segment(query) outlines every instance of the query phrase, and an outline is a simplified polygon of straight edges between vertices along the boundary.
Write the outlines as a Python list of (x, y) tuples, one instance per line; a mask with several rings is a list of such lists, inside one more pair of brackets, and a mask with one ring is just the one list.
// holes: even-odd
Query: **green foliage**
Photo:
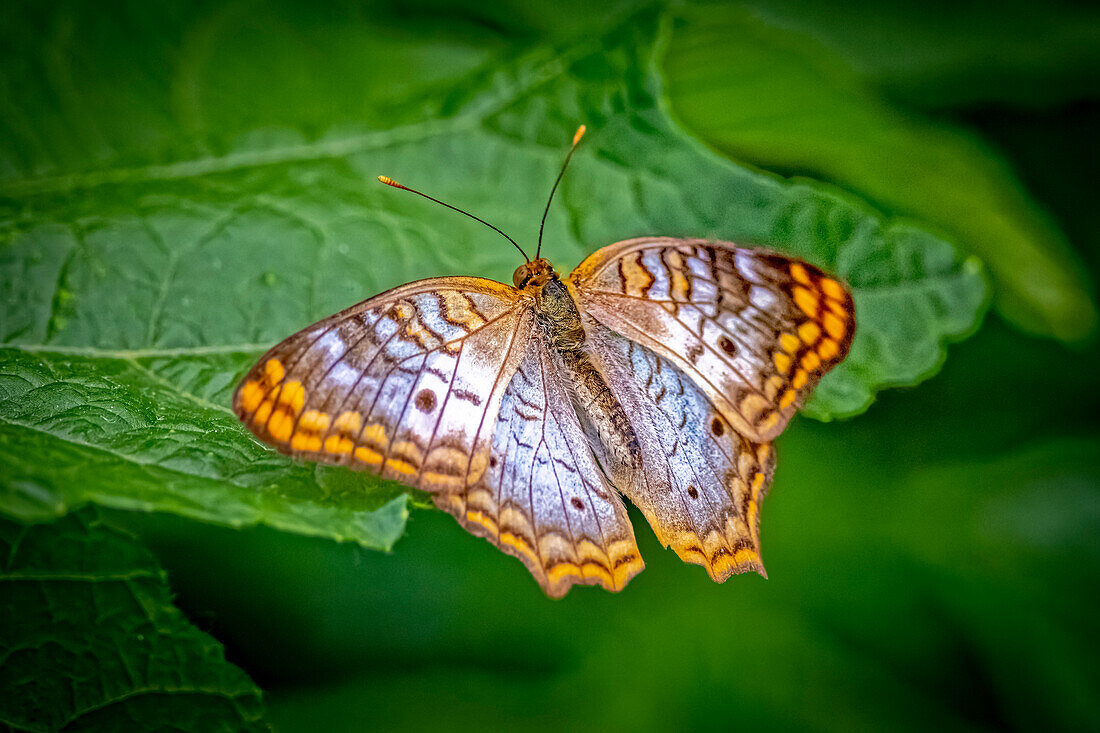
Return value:
[(831, 0), (748, 0), (744, 4), (775, 30), (792, 30), (810, 36), (841, 57), (868, 82), (891, 99), (922, 108), (941, 110), (983, 103), (1010, 104), (1032, 109), (1058, 106), (1100, 93), (1100, 9), (1094, 4), (1062, 0), (1041, 3), (1024, 0), (1005, 0), (994, 7), (981, 3), (958, 3), (931, 11), (926, 0), (894, 0), (888, 4), (866, 0), (846, 3), (840, 13)]
[[(1100, 567), (1100, 468), (1095, 420), (1100, 394), (1069, 394), (1062, 385), (1087, 381), (1100, 349), (1070, 360), (1054, 343), (1020, 337), (994, 318), (975, 338), (956, 348), (939, 376), (915, 390), (889, 392), (860, 419), (823, 424), (801, 419), (779, 440), (776, 482), (763, 507), (762, 540), (769, 579), (741, 575), (719, 586), (660, 546), (635, 513), (639, 545), (648, 567), (619, 595), (583, 590), (549, 603), (518, 561), (464, 535), (447, 515), (417, 512), (392, 557), (258, 528), (247, 532), (196, 528), (173, 518), (150, 516), (143, 527), (183, 593), (199, 608), (218, 610), (220, 633), (248, 649), (256, 667), (270, 674), (269, 717), (280, 730), (358, 730), (364, 719), (393, 730), (560, 730), (564, 727), (621, 730), (735, 727), (754, 730), (1082, 730), (1100, 720), (1096, 690)], [(1005, 397), (1029, 389), (1030, 406)]]
[[(119, 524), (138, 531), (163, 564), (184, 608), (269, 690), (267, 716), (282, 730), (594, 728), (617, 729), (1093, 729), (1100, 718), (1094, 660), (1100, 572), (1095, 341), (1072, 353), (991, 321), (944, 364), (946, 343), (975, 333), (990, 296), (1003, 316), (1041, 335), (1079, 340), (1096, 320), (1090, 284), (1043, 207), (1050, 206), (1081, 243), (1100, 241), (1088, 187), (1095, 114), (1075, 134), (1040, 116), (1025, 148), (1048, 186), (1040, 205), (1001, 156), (974, 134), (894, 104), (1072, 99), (1098, 62), (1090, 10), (1010, 5), (996, 11), (973, 6), (948, 15), (866, 2), (852, 10), (760, 0), (749, 10), (636, 3), (417, 0), (413, 3), (82, 3), (15, 3), (0, 20), (0, 515), (0, 591), (0, 728), (247, 729), (261, 726), (259, 691), (171, 605), (163, 571)], [(806, 412), (822, 420), (869, 411), (858, 420), (826, 424), (798, 417), (780, 441), (777, 479), (763, 509), (764, 556), (771, 578), (737, 577), (719, 587), (663, 549), (634, 514), (647, 569), (620, 595), (580, 589), (551, 604), (517, 562), (467, 534), (399, 486), (350, 471), (293, 463), (252, 439), (227, 408), (233, 387), (260, 352), (297, 329), (387, 287), (430, 275), (477, 274), (508, 282), (518, 256), (480, 226), (373, 181), (380, 172), (472, 210), (529, 245), (570, 132), (582, 121), (590, 130), (549, 218), (545, 251), (565, 271), (601, 245), (642, 233), (718, 237), (796, 253), (848, 279), (856, 295), (858, 330), (850, 358), (824, 381)]]
[(685, 10), (665, 56), (671, 107), (684, 124), (721, 151), (771, 169), (797, 172), (823, 178), (861, 194), (894, 214), (911, 216), (954, 238), (961, 247), (982, 257), (994, 281), (995, 302), (1005, 317), (1029, 331), (1073, 342), (1088, 338), (1097, 328), (1097, 312), (1088, 283), (1062, 234), (1024, 190), (1004, 160), (986, 144), (954, 126), (903, 113), (877, 96), (865, 81), (806, 32), (785, 32), (763, 22), (743, 7), (702, 5)]
[(0, 349), (0, 458), (6, 469), (0, 484), (0, 509), (28, 521), (63, 515), (68, 509), (89, 502), (126, 509), (167, 511), (236, 527), (260, 522), (283, 529), (341, 539), (351, 538), (368, 547), (388, 550), (402, 533), (407, 515), (406, 498), (396, 487), (379, 486), (367, 495), (345, 470), (289, 463), (246, 435), (226, 405), (225, 390), (243, 363), (239, 354), (213, 354), (200, 357), (191, 352), (170, 355), (108, 354), (89, 348), (86, 355)]
[(93, 511), (85, 510), (52, 523), (26, 526), (0, 518), (0, 691), (0, 719), (7, 730), (243, 731), (264, 730), (260, 692), (242, 671), (225, 660), (222, 645), (190, 624), (172, 603), (165, 575), (151, 555), (132, 536), (103, 525)]
[[(911, 225), (888, 221), (845, 197), (733, 165), (696, 145), (669, 122), (661, 104), (660, 76), (651, 62), (659, 17), (646, 11), (613, 28), (604, 38), (565, 48), (510, 49), (502, 58), (458, 50), (434, 37), (402, 39), (391, 48), (417, 92), (439, 88), (441, 71), (415, 76), (416, 58), (457, 59), (447, 67), (463, 82), (435, 108), (411, 113), (404, 93), (390, 98), (377, 86), (371, 116), (345, 111), (360, 121), (321, 129), (310, 118), (319, 112), (307, 102), (262, 114), (269, 125), (293, 125), (294, 130), (232, 135), (263, 109), (267, 87), (225, 71), (250, 68), (253, 46), (227, 30), (208, 41), (207, 57), (220, 59), (191, 69), (188, 93), (218, 114), (193, 131), (161, 131), (162, 149), (138, 149), (115, 130), (128, 123), (96, 105), (94, 114), (62, 121), (110, 140), (109, 162), (43, 152), (38, 160), (8, 161), (21, 172), (0, 185), (9, 219), (0, 271), (10, 314), (0, 336), (10, 347), (0, 351), (0, 409), (8, 470), (0, 483), (0, 507), (27, 520), (55, 515), (90, 501), (113, 507), (163, 510), (234, 526), (256, 523), (388, 549), (402, 532), (407, 507), (392, 485), (348, 472), (294, 465), (253, 441), (225, 409), (238, 376), (267, 345), (364, 296), (421, 276), (472, 273), (507, 281), (516, 254), (474, 225), (371, 183), (383, 171), (452, 199), (513, 230), (529, 230), (573, 124), (584, 119), (595, 131), (567, 180), (548, 230), (548, 252), (560, 263), (576, 263), (597, 246), (645, 233), (726, 238), (786, 250), (832, 269), (852, 284), (857, 306), (857, 336), (849, 358), (824, 381), (808, 411), (821, 418), (861, 412), (883, 386), (916, 383), (938, 368), (943, 340), (972, 330), (985, 296), (977, 262), (959, 260), (949, 245)], [(307, 37), (336, 35), (329, 50), (358, 48), (382, 28), (323, 26), (277, 37), (287, 45), (271, 51), (276, 64), (309, 66)], [(319, 99), (343, 98), (328, 85), (355, 84), (351, 59), (311, 70)], [(203, 77), (217, 69), (219, 82), (241, 85), (231, 94)], [(112, 63), (112, 48), (78, 49)], [(81, 107), (93, 91), (75, 90), (71, 108)]]

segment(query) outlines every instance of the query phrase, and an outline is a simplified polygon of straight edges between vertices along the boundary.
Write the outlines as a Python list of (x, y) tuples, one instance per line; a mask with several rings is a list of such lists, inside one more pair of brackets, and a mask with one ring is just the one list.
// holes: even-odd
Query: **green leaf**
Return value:
[(149, 553), (131, 536), (101, 524), (94, 512), (83, 510), (51, 524), (26, 526), (0, 518), (0, 691), (0, 717), (6, 729), (32, 731), (60, 730), (209, 731), (263, 730), (261, 693), (242, 671), (225, 661), (223, 646), (194, 627), (172, 603), (164, 573)]
[(744, 3), (770, 25), (810, 35), (847, 61), (859, 74), (891, 98), (932, 109), (994, 103), (1028, 107), (1061, 105), (1095, 96), (1100, 89), (1100, 9), (1094, 4), (1021, 0), (994, 4), (958, 3), (948, 13), (921, 0), (896, 0), (887, 4), (868, 0), (838, 5), (827, 0), (749, 0)]
[(20, 349), (0, 349), (0, 461), (6, 468), (0, 484), (0, 506), (8, 513), (30, 521), (62, 515), (70, 508), (89, 502), (125, 509), (169, 511), (186, 516), (236, 526), (263, 523), (291, 531), (354, 540), (367, 547), (388, 550), (401, 535), (407, 515), (406, 498), (396, 486), (381, 486), (366, 494), (345, 470), (287, 462), (248, 436), (226, 406), (225, 390), (253, 355), (207, 353), (202, 358), (191, 353), (164, 355), (42, 353)]
[[(59, 9), (51, 27), (96, 28), (40, 44), (18, 33), (14, 63), (0, 66), (9, 90), (39, 79), (32, 102), (0, 101), (11, 126), (0, 146), (8, 175), (0, 184), (0, 292), (6, 311), (0, 339), (0, 426), (3, 430), (0, 509), (35, 519), (90, 501), (115, 507), (168, 511), (235, 526), (257, 523), (388, 549), (401, 533), (408, 512), (401, 488), (364, 474), (298, 465), (255, 442), (227, 411), (231, 391), (245, 369), (267, 346), (332, 312), (391, 286), (430, 275), (477, 274), (508, 282), (516, 253), (476, 224), (377, 184), (374, 175), (384, 173), (471, 209), (531, 244), (547, 190), (574, 126), (583, 120), (592, 131), (563, 186), (548, 226), (545, 251), (566, 271), (599, 246), (641, 234), (707, 236), (772, 247), (807, 258), (843, 276), (854, 288), (858, 326), (850, 358), (824, 380), (809, 411), (821, 418), (858, 413), (883, 386), (916, 383), (939, 367), (945, 342), (975, 328), (986, 293), (978, 266), (934, 236), (807, 182), (793, 183), (731, 163), (701, 147), (669, 120), (653, 55), (662, 21), (654, 10), (628, 18), (606, 34), (562, 48), (485, 42), (485, 30), (450, 21), (416, 32), (363, 17), (282, 6), (249, 17), (190, 8), (166, 25), (156, 12), (130, 15), (125, 37), (92, 6)], [(276, 102), (266, 73), (256, 72), (258, 43), (279, 70), (302, 69), (312, 83), (292, 84)], [(121, 69), (140, 69), (151, 77), (121, 101), (98, 82)], [(406, 62), (391, 76), (369, 57), (375, 37)], [(369, 114), (357, 101), (364, 83), (371, 89)], [(62, 79), (86, 77), (89, 83), (58, 86)]]
[(960, 129), (903, 112), (880, 99), (843, 60), (806, 34), (771, 27), (743, 8), (707, 5), (684, 8), (664, 59), (672, 109), (685, 125), (714, 147), (736, 158), (770, 168), (812, 174), (860, 194), (891, 212), (913, 218), (947, 235), (985, 262), (995, 286), (995, 304), (1003, 315), (1025, 330), (1069, 341), (1081, 340), (1094, 333), (1098, 320), (1091, 285), (1062, 234), (1026, 192), (1005, 161), (984, 143)]

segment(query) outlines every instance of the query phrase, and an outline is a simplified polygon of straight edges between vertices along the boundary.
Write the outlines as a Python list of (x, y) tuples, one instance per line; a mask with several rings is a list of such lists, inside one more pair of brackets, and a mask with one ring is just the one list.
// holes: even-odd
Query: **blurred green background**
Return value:
[[(1100, 210), (1095, 179), (1100, 156), (1100, 9), (1069, 3), (802, 3), (760, 0), (743, 4), (312, 2), (222, 3), (17, 3), (3, 11), (0, 84), (0, 189), (6, 345), (82, 357), (84, 345), (118, 349), (185, 343), (190, 320), (169, 313), (156, 333), (135, 335), (67, 310), (66, 267), (125, 289), (126, 269), (111, 260), (115, 222), (133, 207), (163, 215), (179, 196), (194, 204), (155, 221), (168, 251), (158, 268), (180, 267), (170, 233), (248, 190), (273, 211), (302, 193), (301, 221), (323, 207), (369, 208), (427, 222), (371, 230), (332, 217), (282, 250), (284, 230), (252, 224), (201, 254), (210, 262), (240, 241), (250, 281), (292, 283), (313, 234), (365, 247), (366, 284), (354, 267), (287, 300), (264, 302), (274, 320), (241, 328), (259, 345), (402, 279), (435, 274), (480, 274), (507, 280), (515, 260), (499, 241), (392, 191), (359, 190), (373, 173), (387, 173), (528, 236), (574, 124), (611, 136), (626, 109), (648, 105), (719, 157), (810, 185), (932, 232), (981, 261), (990, 286), (990, 312), (955, 335), (940, 371), (918, 386), (884, 391), (863, 415), (828, 423), (798, 417), (778, 442), (779, 466), (763, 512), (762, 536), (769, 580), (742, 575), (718, 586), (659, 546), (639, 513), (631, 513), (647, 568), (619, 595), (584, 588), (549, 602), (521, 566), (416, 499), (404, 535), (389, 553), (266, 527), (230, 528), (165, 514), (102, 509), (108, 524), (135, 533), (164, 569), (177, 607), (263, 690), (263, 721), (280, 731), (467, 729), (743, 730), (1100, 730), (1100, 400), (1094, 278), (1100, 267)], [(551, 228), (563, 244), (554, 259), (565, 270), (623, 225), (670, 234), (686, 221), (641, 182), (623, 212), (587, 211), (584, 160)], [(479, 157), (501, 159), (486, 129), (540, 144), (499, 187), (487, 187)], [(30, 432), (6, 417), (5, 490), (24, 499), (56, 486), (17, 461), (14, 446)], [(489, 110), (460, 150), (404, 150), (402, 134), (438, 125), (445, 140), (471, 131), (457, 110)], [(186, 372), (218, 404), (255, 351)], [(41, 276), (52, 254), (41, 226), (78, 221), (82, 252)], [(33, 675), (8, 654), (0, 664), (0, 693), (25, 696)], [(76, 458), (56, 458), (71, 485), (121, 480)], [(386, 140), (381, 153), (348, 158), (346, 131)], [(166, 294), (127, 309), (204, 309)], [(325, 151), (319, 168), (294, 168), (295, 146)], [(235, 156), (247, 173), (206, 175), (208, 163)], [(25, 712), (0, 724), (11, 730), (51, 730)], [(127, 177), (136, 170), (157, 171), (158, 188), (145, 191)], [(233, 729), (228, 720), (175, 723), (182, 729)], [(66, 362), (78, 387), (105, 377)], [(26, 708), (71, 704), (37, 691)], [(611, 95), (586, 91), (621, 75), (623, 87)], [(655, 149), (646, 165), (655, 172), (675, 153)], [(72, 724), (128, 729), (114, 721), (76, 717)], [(563, 69), (576, 84), (567, 93), (552, 81)], [(679, 205), (707, 208), (701, 191)], [(11, 371), (0, 398), (19, 390)], [(26, 285), (42, 276), (48, 298)], [(66, 319), (83, 330), (67, 343)], [(14, 593), (0, 608), (17, 618)], [(0, 592), (23, 581), (8, 573)], [(179, 460), (213, 462), (196, 451)]]

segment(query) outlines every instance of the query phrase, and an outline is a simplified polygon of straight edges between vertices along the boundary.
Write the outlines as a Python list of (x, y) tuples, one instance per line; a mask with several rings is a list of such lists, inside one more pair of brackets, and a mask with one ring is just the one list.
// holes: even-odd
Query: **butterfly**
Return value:
[[(687, 562), (702, 565), (717, 583), (747, 570), (766, 576), (760, 553), (760, 507), (776, 467), (773, 443), (825, 373), (846, 357), (855, 330), (854, 305), (846, 285), (809, 263), (774, 252), (719, 241), (666, 237), (633, 238), (600, 248), (564, 278), (541, 256), (539, 250), (514, 272), (513, 286), (478, 277), (449, 276), (420, 280), (389, 290), (310, 326), (273, 347), (246, 375), (232, 398), (235, 412), (256, 436), (291, 456), (369, 471), (429, 493), (437, 506), (453, 515), (463, 527), (521, 560), (550, 597), (561, 597), (576, 583), (620, 591), (644, 566), (621, 494), (641, 510), (661, 543)], [(584, 130), (579, 129), (550, 195), (551, 199)], [(420, 195), (475, 218), (470, 214), (381, 176), (382, 182)]]

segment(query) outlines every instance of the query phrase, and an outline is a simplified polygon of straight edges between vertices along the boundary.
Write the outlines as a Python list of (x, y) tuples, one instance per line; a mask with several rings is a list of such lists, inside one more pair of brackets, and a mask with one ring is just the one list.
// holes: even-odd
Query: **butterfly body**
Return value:
[(568, 375), (566, 381), (573, 404), (598, 456), (603, 458), (602, 469), (620, 472), (641, 468), (641, 452), (633, 426), (602, 372), (595, 363), (576, 298), (546, 260), (536, 260), (529, 265), (537, 271), (550, 270), (547, 275), (528, 276), (518, 270), (514, 281), (533, 294), (539, 327), (561, 361), (562, 371)]
[(274, 347), (246, 376), (234, 398), (234, 409), (256, 435), (290, 455), (365, 469), (431, 493), (464, 527), (522, 560), (548, 594), (559, 597), (578, 582), (619, 590), (644, 567), (620, 493), (641, 509), (660, 540), (686, 561), (702, 565), (717, 582), (746, 569), (764, 573), (759, 551), (759, 508), (775, 467), (772, 442), (824, 373), (844, 357), (855, 327), (851, 297), (843, 285), (807, 263), (769, 252), (702, 240), (650, 238), (620, 242), (597, 251), (564, 279), (542, 258), (518, 268), (511, 287), (479, 278), (450, 277), (420, 281), (386, 292), (310, 327)]

